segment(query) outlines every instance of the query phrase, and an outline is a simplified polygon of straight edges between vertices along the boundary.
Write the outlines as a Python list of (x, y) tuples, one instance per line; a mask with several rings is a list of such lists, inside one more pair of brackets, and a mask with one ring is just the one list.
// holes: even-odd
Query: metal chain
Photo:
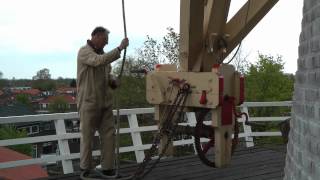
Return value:
[[(141, 179), (144, 177), (153, 170), (153, 169), (164, 155), (169, 146), (170, 143), (173, 138), (178, 122), (178, 121), (182, 116), (185, 102), (186, 102), (187, 97), (190, 93), (190, 85), (186, 83), (184, 83), (181, 88), (180, 88), (174, 101), (168, 110), (168, 112), (165, 112), (164, 119), (164, 120), (158, 134), (154, 137), (153, 143), (147, 154), (137, 170), (134, 174), (132, 179), (137, 180)], [(164, 136), (167, 136), (167, 141), (164, 146), (157, 159), (152, 163), (150, 167), (146, 170), (147, 165), (149, 164), (152, 159), (152, 155), (155, 154), (159, 145), (160, 141)], [(177, 117), (178, 118), (172, 119), (177, 112), (180, 107), (180, 111)]]

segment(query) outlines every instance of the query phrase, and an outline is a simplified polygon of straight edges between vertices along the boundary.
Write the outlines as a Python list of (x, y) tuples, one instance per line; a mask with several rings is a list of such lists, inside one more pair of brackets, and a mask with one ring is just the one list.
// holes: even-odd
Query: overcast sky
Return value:
[[(109, 44), (104, 50), (109, 50), (118, 45), (123, 36), (123, 27), (121, 5), (121, 0), (17, 0), (0, 0), (0, 71), (3, 72), (4, 78), (25, 78), (30, 79), (35, 75), (37, 71), (44, 68), (48, 68), (53, 78), (63, 77), (76, 78), (76, 57), (79, 47), (85, 44), (93, 28), (100, 25), (106, 27), (111, 31)], [(249, 61), (254, 62), (258, 53), (273, 55), (282, 55), (285, 62), (285, 72), (291, 73), (295, 73), (298, 55), (299, 36), (301, 29), (302, 10), (303, 0), (280, 0), (275, 6), (245, 39), (242, 48), (245, 54), (249, 54)], [(179, 32), (179, 0), (125, 0), (128, 36), (130, 40), (130, 46), (128, 50), (129, 55), (134, 53), (136, 48), (141, 46), (147, 35), (157, 39), (162, 37), (167, 33), (166, 28), (170, 26), (174, 28), (176, 32)], [(242, 0), (233, 0), (231, 6), (231, 15), (246, 1)]]

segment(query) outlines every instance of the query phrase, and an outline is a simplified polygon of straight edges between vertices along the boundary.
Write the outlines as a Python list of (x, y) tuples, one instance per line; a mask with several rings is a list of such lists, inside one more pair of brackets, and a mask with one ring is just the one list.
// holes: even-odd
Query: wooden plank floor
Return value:
[[(144, 178), (144, 180), (282, 180), (284, 175), (283, 173), (285, 161), (285, 156), (286, 146), (278, 146), (276, 147), (261, 148), (256, 147), (237, 150), (232, 158), (231, 165), (226, 168), (218, 169), (214, 169), (203, 165), (197, 156), (189, 156), (177, 158), (164, 159), (157, 165), (155, 169)], [(56, 177), (50, 177), (49, 179), (78, 180), (80, 175), (78, 173)], [(126, 165), (121, 168), (121, 172), (127, 174), (132, 174), (136, 169), (138, 165)]]

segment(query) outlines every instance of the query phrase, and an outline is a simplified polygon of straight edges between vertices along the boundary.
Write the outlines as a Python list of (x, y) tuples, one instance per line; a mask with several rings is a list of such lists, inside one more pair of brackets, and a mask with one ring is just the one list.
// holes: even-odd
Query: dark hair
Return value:
[(110, 31), (105, 28), (101, 26), (99, 26), (97, 27), (92, 31), (91, 36), (93, 36), (97, 34), (98, 33), (105, 33), (105, 31), (108, 35), (109, 32)]

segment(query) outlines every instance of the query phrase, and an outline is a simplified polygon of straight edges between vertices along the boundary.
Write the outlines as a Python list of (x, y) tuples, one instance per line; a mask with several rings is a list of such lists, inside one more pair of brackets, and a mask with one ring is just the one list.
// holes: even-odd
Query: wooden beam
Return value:
[(218, 0), (208, 0), (206, 7), (205, 5), (204, 24), (204, 37), (206, 40), (208, 36), (212, 33), (214, 33), (221, 34), (225, 27), (229, 10), (230, 4), (230, 0), (222, 0), (224, 1)]
[(227, 40), (228, 47), (226, 52), (225, 57), (232, 52), (232, 51), (247, 35), (256, 25), (270, 10), (278, 1), (279, 0), (248, 0), (246, 4), (237, 12), (227, 24), (225, 28), (225, 33), (230, 35), (230, 36)]
[(180, 59), (181, 71), (191, 71), (195, 63), (198, 56), (203, 48), (203, 43), (202, 39), (203, 35), (203, 27), (204, 5), (204, 0), (181, 0), (180, 3)]
[[(202, 52), (202, 58), (199, 58), (200, 61), (202, 61), (202, 66), (200, 71), (204, 71), (207, 72), (211, 71), (212, 64), (216, 63), (217, 59), (216, 53), (216, 49), (217, 43), (213, 43), (219, 36), (223, 36), (223, 31), (224, 31), (228, 15), (231, 0), (208, 0), (206, 6), (205, 5), (204, 20), (204, 25), (203, 40), (205, 44), (205, 48)], [(207, 51), (209, 50), (214, 50), (211, 52)], [(211, 35), (216, 34), (217, 36), (213, 36)]]

